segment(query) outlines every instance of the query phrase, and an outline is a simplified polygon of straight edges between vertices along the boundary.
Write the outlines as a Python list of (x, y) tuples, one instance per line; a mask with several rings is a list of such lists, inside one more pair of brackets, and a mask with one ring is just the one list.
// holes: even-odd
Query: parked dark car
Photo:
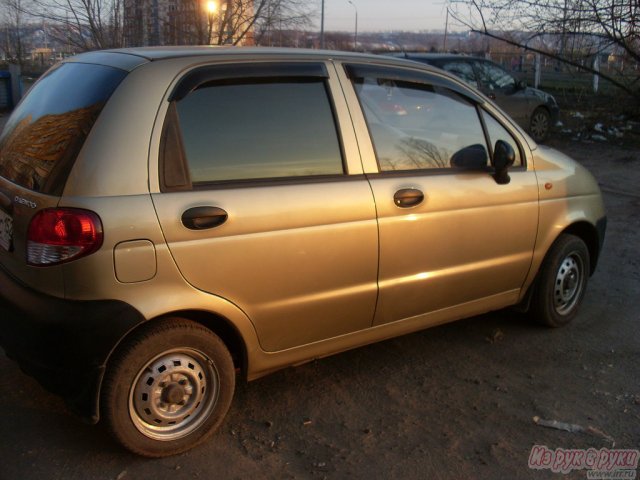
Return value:
[(494, 62), (478, 57), (450, 54), (409, 53), (405, 52), (392, 55), (432, 65), (452, 73), (478, 89), (493, 100), (532, 136), (538, 142), (544, 141), (548, 136), (553, 126), (558, 120), (559, 108), (553, 96), (541, 90), (527, 86), (524, 82), (515, 78)]

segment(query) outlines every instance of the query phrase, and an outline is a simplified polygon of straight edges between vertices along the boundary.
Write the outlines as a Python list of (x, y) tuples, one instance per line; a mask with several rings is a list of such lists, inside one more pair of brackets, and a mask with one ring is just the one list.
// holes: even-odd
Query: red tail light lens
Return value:
[(29, 265), (43, 266), (59, 264), (93, 253), (101, 247), (103, 239), (103, 231), (101, 221), (97, 214), (87, 210), (68, 208), (54, 208), (40, 210), (32, 219), (29, 226), (27, 240), (27, 261)]

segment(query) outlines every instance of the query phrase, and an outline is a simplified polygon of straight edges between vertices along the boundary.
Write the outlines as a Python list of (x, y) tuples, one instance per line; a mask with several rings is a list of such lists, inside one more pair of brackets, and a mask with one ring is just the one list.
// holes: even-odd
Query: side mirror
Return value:
[(475, 144), (466, 147), (454, 153), (450, 160), (450, 165), (455, 168), (469, 170), (484, 170), (487, 166), (488, 153), (485, 146), (480, 144)]
[(526, 81), (521, 80), (517, 80), (516, 83), (516, 90), (523, 90), (527, 88), (527, 84)]
[(514, 164), (515, 158), (515, 153), (512, 146), (508, 143), (502, 140), (498, 140), (495, 145), (492, 163), (495, 171), (493, 175), (494, 180), (499, 184), (508, 184), (510, 181), (510, 177), (507, 170)]

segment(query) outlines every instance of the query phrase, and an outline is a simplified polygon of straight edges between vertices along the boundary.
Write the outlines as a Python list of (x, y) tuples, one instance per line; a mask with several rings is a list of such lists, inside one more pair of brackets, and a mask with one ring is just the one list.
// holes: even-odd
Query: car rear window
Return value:
[(0, 175), (12, 182), (37, 192), (57, 195), (61, 193), (74, 161), (93, 125), (106, 102), (127, 73), (123, 70), (101, 65), (74, 63), (66, 63), (52, 69), (39, 81), (32, 88), (10, 117), (0, 140)]

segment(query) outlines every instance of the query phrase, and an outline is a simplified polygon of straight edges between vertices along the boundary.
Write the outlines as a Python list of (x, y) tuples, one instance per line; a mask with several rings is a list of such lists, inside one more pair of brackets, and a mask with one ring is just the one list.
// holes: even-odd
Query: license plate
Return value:
[(4, 212), (5, 211), (0, 210), (0, 247), (6, 250), (10, 250), (12, 238), (13, 226), (13, 220), (11, 216)]

